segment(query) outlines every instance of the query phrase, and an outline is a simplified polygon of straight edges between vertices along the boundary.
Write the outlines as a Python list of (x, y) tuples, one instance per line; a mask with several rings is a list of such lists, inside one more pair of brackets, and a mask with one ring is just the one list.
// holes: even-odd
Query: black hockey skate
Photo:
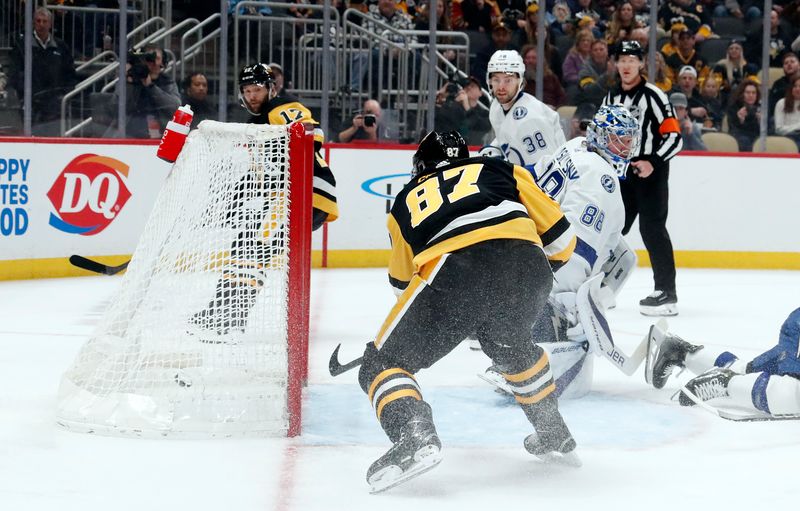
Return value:
[[(683, 406), (695, 406), (696, 400), (705, 401), (717, 398), (729, 396), (728, 385), (731, 379), (736, 373), (729, 369), (721, 368), (714, 368), (690, 380), (679, 393), (679, 403)], [(690, 392), (695, 399), (686, 394)]]
[(660, 290), (656, 290), (648, 296), (640, 301), (640, 313), (647, 316), (674, 316), (678, 314), (677, 303), (677, 295), (673, 292), (667, 292)]
[(582, 463), (576, 452), (576, 443), (557, 407), (557, 401), (553, 397), (551, 402), (538, 405), (525, 410), (534, 427), (536, 432), (529, 435), (524, 439), (524, 446), (527, 451), (542, 460), (549, 463), (558, 463), (576, 467), (580, 467)]
[(367, 472), (367, 481), (371, 487), (370, 493), (377, 493), (385, 491), (428, 471), (438, 465), (442, 458), (440, 442), (433, 423), (426, 419), (414, 419), (404, 425), (401, 431), (399, 440), (382, 456), (371, 465)]
[(223, 281), (218, 287), (216, 297), (210, 302), (206, 308), (190, 317), (188, 332), (198, 338), (201, 342), (235, 344), (236, 338), (244, 333), (250, 310), (254, 303), (259, 289), (253, 286), (234, 282)]
[(677, 336), (670, 334), (658, 325), (651, 325), (648, 337), (648, 350), (645, 367), (645, 378), (646, 382), (653, 385), (657, 390), (664, 387), (674, 368), (683, 368), (687, 354), (694, 353), (702, 349), (703, 345), (694, 345)]
[(576, 447), (576, 443), (565, 424), (563, 429), (537, 432), (531, 434), (526, 437), (524, 441), (524, 446), (527, 451), (543, 461), (550, 463), (558, 463), (576, 467), (582, 466), (582, 462), (575, 451)]

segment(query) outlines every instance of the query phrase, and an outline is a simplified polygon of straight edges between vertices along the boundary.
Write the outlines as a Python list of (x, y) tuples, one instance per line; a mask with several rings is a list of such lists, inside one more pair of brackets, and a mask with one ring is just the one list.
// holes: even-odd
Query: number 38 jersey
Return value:
[(541, 246), (554, 268), (567, 262), (576, 244), (573, 230), (556, 203), (537, 187), (530, 172), (523, 168), (495, 158), (474, 157), (447, 164), (431, 173), (413, 177), (396, 197), (387, 223), (392, 245), (389, 267), (390, 283), (398, 290), (404, 289), (415, 273), (425, 274), (426, 264), (433, 266), (442, 255), (488, 240), (497, 239), (525, 239)]
[(543, 159), (534, 167), (534, 179), (543, 191), (559, 203), (564, 214), (575, 230), (577, 242), (574, 254), (570, 261), (556, 273), (553, 292), (576, 291), (585, 280), (601, 271), (602, 266), (619, 242), (626, 217), (619, 187), (619, 181), (613, 168), (599, 155), (587, 149), (584, 137), (577, 137), (558, 148), (554, 154)]
[(324, 143), (324, 134), (308, 109), (294, 97), (286, 95), (273, 98), (264, 104), (259, 115), (251, 117), (247, 122), (257, 124), (286, 125), (295, 122), (301, 122), (312, 125), (314, 129), (314, 147), (315, 151), (313, 185), (313, 208), (327, 214), (326, 221), (330, 222), (339, 217), (335, 186), (335, 179), (328, 164), (321, 155), (322, 144)]
[(495, 99), (491, 102), (489, 117), (495, 135), (494, 139), (489, 145), (496, 147), (504, 154), (505, 159), (514, 164), (522, 166), (532, 165), (539, 161), (543, 156), (551, 154), (566, 141), (560, 122), (559, 114), (529, 94), (521, 92), (509, 110), (505, 112), (499, 102)]

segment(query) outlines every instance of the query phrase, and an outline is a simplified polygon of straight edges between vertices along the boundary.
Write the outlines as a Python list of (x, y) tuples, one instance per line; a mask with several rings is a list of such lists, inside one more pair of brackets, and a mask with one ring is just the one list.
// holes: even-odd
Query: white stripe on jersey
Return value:
[(445, 235), (455, 229), (471, 224), (481, 222), (508, 214), (514, 211), (519, 211), (528, 217), (528, 212), (522, 204), (510, 201), (504, 200), (500, 204), (488, 207), (480, 211), (460, 216), (447, 225), (430, 240), (431, 243), (441, 236)]

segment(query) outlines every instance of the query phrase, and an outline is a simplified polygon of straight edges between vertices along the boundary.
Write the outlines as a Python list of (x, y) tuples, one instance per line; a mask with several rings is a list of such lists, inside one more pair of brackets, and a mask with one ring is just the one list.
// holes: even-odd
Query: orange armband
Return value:
[(664, 135), (671, 133), (680, 133), (680, 126), (677, 119), (673, 117), (669, 117), (664, 120), (659, 127), (659, 134)]

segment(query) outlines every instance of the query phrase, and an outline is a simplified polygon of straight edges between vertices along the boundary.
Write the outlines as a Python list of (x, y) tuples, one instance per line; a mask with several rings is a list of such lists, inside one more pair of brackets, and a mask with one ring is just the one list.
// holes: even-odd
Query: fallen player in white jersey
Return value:
[[(549, 352), (558, 393), (564, 397), (579, 397), (590, 390), (592, 375), (592, 358), (586, 355), (590, 352), (605, 356), (627, 374), (631, 374), (645, 357), (644, 340), (631, 358), (616, 347), (605, 319), (606, 305), (620, 289), (635, 265), (635, 256), (621, 236), (625, 215), (618, 179), (624, 177), (629, 157), (638, 147), (640, 135), (638, 123), (622, 105), (610, 105), (600, 109), (588, 127), (586, 138), (578, 137), (564, 144), (533, 167), (532, 172), (537, 185), (558, 203), (577, 235), (577, 244), (573, 255), (566, 264), (556, 271), (548, 306), (533, 328), (533, 340)], [(494, 384), (504, 383), (491, 367), (483, 377)]]
[(529, 167), (539, 161), (543, 156), (551, 154), (566, 142), (560, 122), (560, 116), (552, 109), (528, 93), (523, 93), (525, 66), (519, 53), (514, 50), (499, 50), (493, 54), (488, 64), (486, 80), (493, 99), (490, 106), (489, 118), (494, 132), (494, 139), (480, 151), (480, 156), (499, 157), (517, 165)]
[[(728, 351), (721, 352), (690, 343), (654, 325), (650, 330), (645, 379), (657, 389), (663, 388), (675, 368), (685, 368), (698, 375), (687, 383), (679, 392), (679, 403), (684, 406), (699, 404), (725, 418), (735, 420), (765, 420), (787, 418), (800, 418), (800, 307), (789, 314), (780, 329), (778, 344), (747, 363)], [(742, 413), (709, 406), (705, 402), (710, 400), (722, 407), (742, 409)]]

